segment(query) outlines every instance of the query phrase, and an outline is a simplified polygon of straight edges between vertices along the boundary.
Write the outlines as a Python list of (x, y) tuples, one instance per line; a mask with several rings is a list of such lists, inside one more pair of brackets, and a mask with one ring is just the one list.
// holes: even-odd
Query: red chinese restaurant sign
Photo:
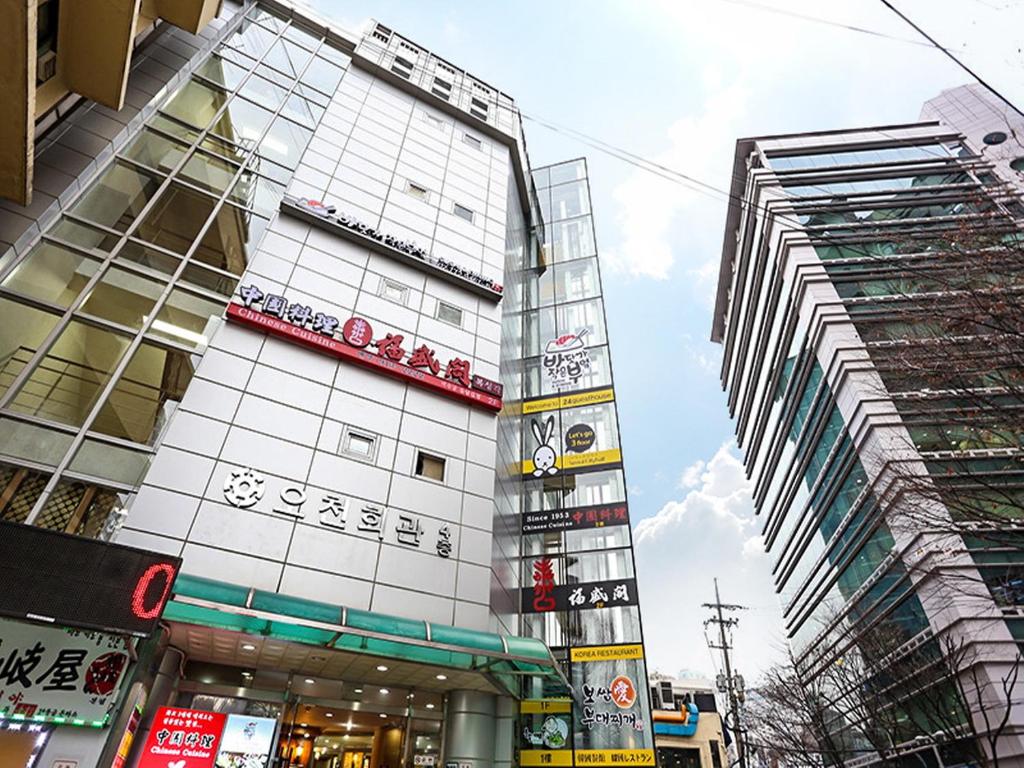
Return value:
[[(469, 361), (454, 357), (443, 365), (435, 356), (435, 352), (424, 344), (409, 351), (403, 348), (404, 335), (389, 332), (376, 339), (369, 321), (353, 316), (342, 325), (337, 318), (320, 313), (305, 305), (287, 302), (283, 296), (264, 295), (256, 286), (246, 285), (239, 290), (245, 304), (232, 303), (227, 306), (227, 316), (230, 320), (347, 361), (448, 397), (495, 412), (502, 409), (502, 384), (471, 374)], [(255, 303), (262, 304), (262, 311), (252, 308)], [(341, 339), (334, 338), (339, 330)]]
[(226, 714), (171, 707), (160, 707), (154, 720), (143, 750), (138, 768), (213, 768), (226, 719)]

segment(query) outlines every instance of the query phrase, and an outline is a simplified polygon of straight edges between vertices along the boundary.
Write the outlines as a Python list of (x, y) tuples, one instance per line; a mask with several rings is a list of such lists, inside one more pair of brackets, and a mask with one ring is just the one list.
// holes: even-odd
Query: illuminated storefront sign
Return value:
[(642, 644), (622, 644), (620, 645), (594, 646), (581, 646), (572, 648), (570, 654), (570, 660), (575, 663), (585, 663), (599, 661), (610, 661), (627, 659), (634, 660), (644, 658), (643, 648)]
[(94, 631), (42, 626), (11, 621), (0, 621), (0, 718), (72, 725), (101, 727), (106, 725), (129, 664), (129, 651), (126, 637)]
[(522, 405), (522, 413), (526, 415), (546, 411), (550, 411), (606, 403), (614, 400), (614, 389), (610, 387), (603, 387), (548, 397), (536, 398), (524, 401)]
[(600, 609), (610, 607), (636, 605), (636, 581), (632, 578), (573, 583), (560, 585), (555, 583), (553, 564), (550, 558), (541, 558), (533, 562), (532, 573), (533, 586), (522, 588), (522, 613), (535, 613), (558, 611)]
[(144, 746), (138, 768), (213, 768), (221, 735), (223, 731), (227, 714), (161, 706), (157, 712)]
[(521, 529), (523, 534), (547, 533), (565, 530), (577, 530), (629, 524), (628, 508), (625, 502), (620, 503), (572, 508), (526, 512), (521, 515)]
[(335, 206), (306, 198), (286, 199), (281, 202), (281, 210), (358, 244), (371, 246), (376, 250), (382, 250), (397, 258), (403, 263), (408, 264), (494, 301), (500, 301), (503, 294), (503, 286), (492, 279), (446, 259), (434, 257), (415, 243), (386, 234), (344, 213), (336, 213)]
[[(244, 304), (230, 303), (227, 308), (228, 319), (356, 364), (448, 397), (493, 411), (501, 410), (502, 385), (471, 373), (469, 361), (454, 357), (443, 366), (432, 349), (423, 344), (408, 352), (404, 347), (404, 334), (389, 333), (375, 340), (373, 328), (367, 320), (357, 317), (350, 318), (342, 325), (338, 318), (314, 311), (310, 306), (290, 302), (282, 295), (265, 294), (258, 286), (249, 284), (238, 289)], [(340, 331), (341, 341), (334, 337)], [(252, 308), (259, 303), (263, 309)]]
[(45, 621), (60, 625), (123, 632), (141, 636), (147, 635), (156, 627), (181, 563), (180, 558), (14, 523), (0, 522), (0, 614), (14, 618)]
[[(305, 486), (288, 483), (284, 484), (277, 495), (280, 502), (263, 501), (266, 494), (266, 479), (250, 468), (231, 469), (223, 485), (223, 494), (226, 501), (233, 506), (242, 509), (254, 509), (259, 506), (276, 514), (293, 519), (303, 519), (330, 529), (354, 532), (384, 541), (418, 549), (431, 548), (442, 558), (450, 558), (454, 545), (451, 528), (448, 524), (403, 511), (392, 510), (384, 506), (367, 502), (356, 502), (336, 493), (320, 493), (317, 501), (306, 506), (309, 500)], [(351, 507), (352, 521), (348, 520)]]
[(237, 714), (229, 714), (220, 741), (220, 748), (215, 764), (216, 768), (263, 768), (267, 765), (273, 746), (277, 723), (276, 719)]

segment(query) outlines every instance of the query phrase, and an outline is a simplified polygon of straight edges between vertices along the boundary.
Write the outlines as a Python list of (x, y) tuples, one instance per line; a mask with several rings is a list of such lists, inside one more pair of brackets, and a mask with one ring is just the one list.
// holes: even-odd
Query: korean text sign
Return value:
[(226, 714), (171, 707), (160, 707), (155, 718), (144, 747), (138, 768), (213, 768), (217, 754), (219, 742), (227, 719)]
[(0, 619), (0, 716), (48, 719), (63, 718), (57, 722), (92, 725), (105, 722), (118, 694), (129, 660), (126, 638), (101, 632), (34, 625)]

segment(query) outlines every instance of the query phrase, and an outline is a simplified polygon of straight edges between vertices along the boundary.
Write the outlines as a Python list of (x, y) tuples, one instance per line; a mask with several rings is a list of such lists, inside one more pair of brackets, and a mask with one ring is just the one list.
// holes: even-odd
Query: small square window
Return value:
[(400, 56), (396, 56), (393, 64), (391, 68), (392, 71), (406, 79), (410, 79), (413, 69), (413, 63)]
[(376, 457), (377, 443), (377, 437), (369, 433), (346, 428), (342, 436), (339, 448), (339, 452), (359, 460), (373, 463)]
[(461, 308), (439, 300), (437, 311), (437, 319), (458, 327), (462, 327), (462, 319), (463, 313)]
[(445, 121), (424, 111), (423, 116), (424, 121), (434, 128), (441, 131), (445, 130), (446, 123)]
[(388, 300), (404, 305), (408, 304), (409, 287), (396, 281), (386, 278), (382, 278), (379, 290), (379, 295)]
[(415, 475), (438, 481), (443, 483), (446, 459), (420, 451), (419, 451), (416, 458)]
[(433, 94), (446, 101), (450, 100), (452, 85), (441, 78), (435, 77), (432, 86), (431, 90)]
[(429, 192), (427, 188), (411, 181), (407, 181), (406, 192), (417, 199), (425, 202), (429, 201)]
[(478, 138), (469, 134), (463, 134), (463, 142), (468, 145), (476, 149), (482, 149), (482, 141)]
[(474, 221), (474, 212), (469, 208), (454, 202), (453, 209), (453, 213), (457, 216), (471, 223)]

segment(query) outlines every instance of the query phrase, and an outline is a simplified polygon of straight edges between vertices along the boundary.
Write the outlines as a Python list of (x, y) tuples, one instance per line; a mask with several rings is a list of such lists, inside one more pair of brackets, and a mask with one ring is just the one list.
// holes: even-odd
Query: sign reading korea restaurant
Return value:
[[(501, 411), (502, 384), (471, 373), (470, 361), (455, 357), (443, 364), (436, 357), (436, 352), (425, 344), (410, 350), (404, 349), (405, 335), (390, 332), (378, 337), (369, 322), (361, 317), (351, 317), (342, 325), (337, 317), (327, 315), (299, 302), (289, 302), (284, 295), (265, 294), (258, 286), (251, 284), (240, 287), (239, 291), (243, 304), (231, 303), (227, 308), (228, 319), (410, 383), (439, 394), (493, 411)], [(341, 340), (334, 338), (340, 330)]]
[(534, 561), (532, 571), (533, 586), (522, 588), (522, 613), (537, 613), (555, 611), (598, 609), (609, 607), (636, 605), (636, 583), (634, 578), (572, 583), (558, 586), (555, 582), (553, 563), (549, 557)]
[(0, 718), (59, 722), (70, 725), (105, 726), (115, 703), (129, 662), (127, 640), (122, 636), (93, 631), (35, 625), (11, 621), (0, 621)]
[(521, 515), (522, 534), (547, 533), (568, 530), (581, 530), (608, 526), (629, 525), (628, 507), (624, 501), (620, 503), (583, 507), (526, 512)]
[(431, 256), (427, 251), (413, 242), (386, 234), (344, 213), (338, 213), (335, 206), (308, 198), (293, 199), (285, 198), (281, 204), (281, 210), (360, 244), (372, 243), (377, 250), (384, 249), (405, 263), (464, 287), (479, 295), (498, 301), (503, 297), (503, 286), (492, 279), (447, 260)]

